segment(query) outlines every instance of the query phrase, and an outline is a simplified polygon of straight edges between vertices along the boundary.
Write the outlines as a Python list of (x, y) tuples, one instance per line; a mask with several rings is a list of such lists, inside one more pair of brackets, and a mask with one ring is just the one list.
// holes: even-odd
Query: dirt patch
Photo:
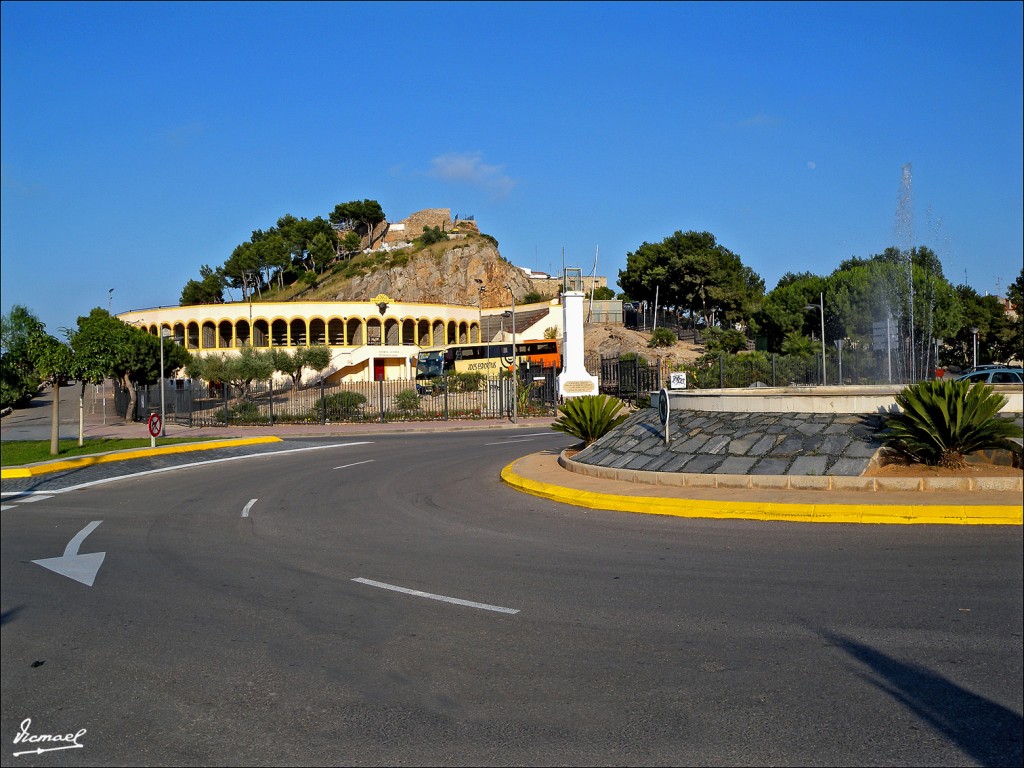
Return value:
[(1020, 469), (1008, 466), (989, 464), (972, 464), (961, 470), (955, 470), (918, 464), (890, 463), (882, 466), (872, 465), (862, 475), (867, 477), (1021, 477), (1024, 472)]
[(698, 359), (704, 351), (703, 346), (679, 341), (672, 347), (660, 347), (652, 348), (648, 346), (651, 337), (651, 333), (632, 330), (619, 325), (590, 324), (585, 327), (584, 349), (587, 354), (598, 354), (602, 357), (617, 357), (627, 353), (634, 353), (651, 362), (659, 357), (673, 367), (678, 364)]

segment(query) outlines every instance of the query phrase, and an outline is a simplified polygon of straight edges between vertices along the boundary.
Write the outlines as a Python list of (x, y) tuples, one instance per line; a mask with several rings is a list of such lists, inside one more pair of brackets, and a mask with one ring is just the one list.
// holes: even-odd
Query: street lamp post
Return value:
[(161, 427), (161, 437), (166, 438), (165, 423), (165, 397), (164, 393), (165, 389), (164, 352), (164, 337), (170, 333), (170, 329), (166, 328), (161, 325), (160, 332), (160, 405)]
[(822, 384), (824, 387), (827, 383), (826, 368), (826, 347), (824, 325), (824, 315), (823, 292), (819, 294), (820, 304), (817, 306), (811, 304), (805, 305), (805, 310), (816, 309), (820, 309), (821, 325), (821, 338), (822, 360)]
[(969, 330), (971, 330), (973, 342), (973, 346), (972, 367), (976, 369), (977, 367), (977, 337), (980, 329), (977, 327), (973, 327)]
[(518, 370), (516, 350), (515, 299), (514, 293), (511, 287), (507, 285), (505, 286), (509, 291), (512, 299), (511, 310), (512, 338), (512, 379), (513, 389), (512, 394), (513, 414), (512, 419), (513, 423), (517, 423), (518, 387)]

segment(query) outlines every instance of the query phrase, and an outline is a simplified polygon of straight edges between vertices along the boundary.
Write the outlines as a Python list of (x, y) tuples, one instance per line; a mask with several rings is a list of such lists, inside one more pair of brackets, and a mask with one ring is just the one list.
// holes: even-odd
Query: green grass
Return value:
[[(123, 439), (107, 438), (86, 438), (83, 446), (78, 446), (77, 440), (63, 440), (58, 443), (58, 455), (50, 455), (50, 440), (24, 441), (0, 441), (0, 467), (12, 467), (39, 462), (127, 449), (150, 447), (150, 438)], [(157, 440), (157, 446), (181, 443), (209, 441), (210, 438), (163, 438)]]

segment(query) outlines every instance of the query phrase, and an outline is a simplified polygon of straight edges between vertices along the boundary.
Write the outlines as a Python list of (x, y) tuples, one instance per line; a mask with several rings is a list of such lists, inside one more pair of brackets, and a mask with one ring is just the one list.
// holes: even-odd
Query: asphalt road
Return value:
[[(3, 765), (622, 765), (1020, 765), (1022, 720), (1022, 530), (1014, 527), (810, 525), (681, 519), (585, 510), (518, 493), (497, 480), (501, 467), (523, 454), (568, 446), (567, 435), (500, 431), (285, 442), (283, 449), (308, 449), (140, 476), (15, 502), (2, 515), (1, 740)], [(105, 555), (91, 587), (32, 562), (71, 551)], [(16, 739), (79, 733), (71, 742)], [(56, 746), (71, 748), (37, 754), (15, 753)]]

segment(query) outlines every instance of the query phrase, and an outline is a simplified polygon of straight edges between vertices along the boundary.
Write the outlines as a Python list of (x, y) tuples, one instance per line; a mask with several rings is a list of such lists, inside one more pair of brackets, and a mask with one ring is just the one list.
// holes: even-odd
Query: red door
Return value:
[(374, 381), (385, 381), (385, 361), (382, 359), (374, 358), (373, 363)]

